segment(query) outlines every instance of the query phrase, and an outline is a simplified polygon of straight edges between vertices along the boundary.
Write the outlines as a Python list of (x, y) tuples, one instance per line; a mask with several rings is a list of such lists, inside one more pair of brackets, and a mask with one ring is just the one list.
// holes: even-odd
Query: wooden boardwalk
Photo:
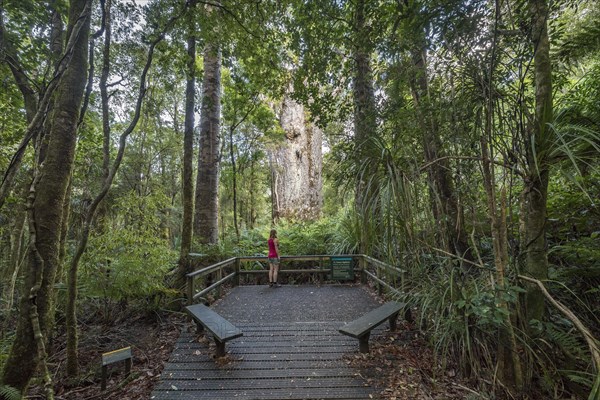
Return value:
[[(327, 289), (281, 287), (268, 292), (261, 288), (246, 288), (228, 295), (231, 304), (220, 304), (216, 309), (243, 331), (244, 336), (229, 342), (226, 347), (228, 354), (226, 363), (213, 359), (214, 343), (195, 334), (191, 328), (181, 334), (170, 360), (150, 398), (155, 400), (180, 399), (242, 399), (372, 399), (378, 397), (376, 390), (368, 386), (356, 371), (349, 366), (344, 357), (358, 352), (358, 341), (340, 334), (337, 329), (350, 319), (377, 304), (365, 295), (364, 290), (355, 287), (342, 291), (338, 290), (329, 303), (323, 301), (327, 293)], [(286, 303), (269, 310), (269, 303), (279, 297), (286, 299)], [(254, 305), (249, 308), (245, 295), (252, 299), (253, 291), (257, 297)], [(307, 316), (311, 317), (320, 316), (321, 321), (297, 321)], [(297, 315), (302, 302), (311, 310)], [(344, 320), (331, 320), (335, 315), (344, 317)], [(346, 304), (342, 313), (339, 308), (341, 303)], [(324, 297), (314, 296), (315, 292)], [(237, 309), (231, 309), (237, 303)]]

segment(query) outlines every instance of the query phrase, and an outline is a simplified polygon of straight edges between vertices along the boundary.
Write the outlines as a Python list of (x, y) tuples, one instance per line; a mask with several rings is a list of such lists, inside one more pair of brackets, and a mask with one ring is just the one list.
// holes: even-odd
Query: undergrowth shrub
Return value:
[(102, 233), (90, 237), (87, 250), (82, 259), (80, 275), (80, 291), (82, 298), (98, 299), (108, 308), (110, 304), (119, 303), (133, 303), (145, 309), (154, 309), (161, 306), (162, 301), (174, 293), (169, 289), (165, 278), (172, 269), (177, 259), (177, 253), (171, 249), (168, 242), (161, 234), (159, 215), (160, 202), (129, 195), (118, 203), (125, 215), (124, 221), (114, 221), (112, 226)]
[[(330, 218), (325, 218), (318, 221), (311, 222), (301, 221), (281, 221), (275, 228), (278, 233), (280, 251), (282, 255), (313, 255), (330, 254), (334, 249), (334, 232), (336, 228), (337, 220)], [(267, 243), (271, 228), (265, 227), (241, 231), (240, 240), (237, 244), (234, 236), (228, 236), (224, 242), (217, 247), (223, 257), (240, 256), (265, 256), (269, 253)], [(208, 246), (195, 246), (203, 255), (211, 252)]]
[[(419, 311), (418, 323), (434, 349), (439, 364), (444, 367), (448, 365), (456, 366), (467, 377), (476, 379), (484, 377), (484, 371), (489, 371), (495, 360), (497, 331), (503, 323), (504, 316), (496, 304), (498, 294), (494, 287), (490, 286), (488, 277), (478, 276), (467, 276), (458, 268), (444, 266), (445, 260), (440, 260), (433, 264), (424, 264), (417, 270), (411, 272), (411, 284), (403, 299)], [(511, 295), (512, 302), (516, 300), (516, 295)]]

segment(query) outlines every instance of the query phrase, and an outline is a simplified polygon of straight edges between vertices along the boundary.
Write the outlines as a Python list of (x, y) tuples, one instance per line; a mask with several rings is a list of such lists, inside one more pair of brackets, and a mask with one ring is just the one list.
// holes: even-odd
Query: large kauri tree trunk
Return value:
[(285, 141), (283, 145), (273, 151), (271, 155), (273, 184), (273, 220), (283, 218), (305, 220), (314, 220), (320, 217), (323, 203), (322, 192), (322, 132), (316, 125), (309, 121), (305, 108), (287, 96), (283, 100), (279, 117), (281, 126), (285, 133)]
[(200, 243), (211, 244), (216, 244), (218, 240), (218, 185), (220, 150), (220, 131), (221, 76), (220, 72), (221, 62), (221, 52), (218, 46), (207, 44), (204, 51), (204, 70), (200, 127), (200, 140), (195, 202), (194, 234), (198, 239)]
[[(3, 371), (1, 381), (6, 385), (11, 386), (23, 391), (27, 386), (37, 369), (41, 354), (39, 344), (43, 344), (53, 317), (52, 299), (54, 294), (54, 282), (59, 260), (62, 220), (65, 200), (75, 154), (77, 123), (86, 82), (87, 66), (87, 49), (89, 32), (91, 0), (70, 0), (68, 36), (74, 43), (72, 51), (66, 60), (69, 64), (59, 84), (51, 118), (51, 126), (45, 160), (30, 190), (30, 246), (19, 316), (15, 338)], [(36, 328), (42, 336), (34, 338)], [(35, 318), (37, 313), (39, 320), (39, 326)]]

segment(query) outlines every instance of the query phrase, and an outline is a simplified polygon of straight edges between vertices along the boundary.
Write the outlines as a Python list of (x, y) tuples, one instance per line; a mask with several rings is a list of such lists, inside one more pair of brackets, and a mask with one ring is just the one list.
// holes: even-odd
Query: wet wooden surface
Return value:
[[(378, 397), (375, 389), (369, 387), (356, 370), (352, 369), (344, 358), (358, 352), (356, 340), (338, 333), (338, 328), (380, 304), (359, 287), (338, 287), (286, 286), (274, 288), (252, 286), (236, 288), (225, 298), (212, 307), (243, 331), (243, 336), (229, 342), (225, 359), (214, 360), (213, 340), (194, 333), (192, 325), (182, 333), (154, 391), (151, 398), (157, 400), (182, 399), (370, 399)], [(385, 328), (376, 328), (375, 334)]]

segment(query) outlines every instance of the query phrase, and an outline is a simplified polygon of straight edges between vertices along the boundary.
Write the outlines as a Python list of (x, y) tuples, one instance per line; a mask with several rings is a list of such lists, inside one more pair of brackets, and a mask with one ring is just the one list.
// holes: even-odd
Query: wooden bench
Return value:
[(131, 372), (132, 362), (132, 354), (131, 347), (124, 348), (105, 353), (102, 354), (102, 365), (101, 388), (102, 391), (106, 390), (107, 379), (108, 375), (108, 365), (121, 361), (125, 361), (125, 371), (128, 376)]
[(406, 304), (395, 302), (389, 302), (371, 311), (357, 319), (339, 328), (340, 333), (359, 339), (359, 348), (361, 353), (369, 353), (369, 339), (371, 330), (387, 320), (389, 321), (390, 330), (394, 331), (396, 328), (396, 322), (399, 312), (405, 308)]
[(186, 312), (196, 321), (197, 331), (201, 332), (205, 329), (213, 335), (216, 346), (216, 356), (221, 357), (225, 355), (225, 343), (230, 340), (243, 336), (242, 331), (227, 320), (208, 307), (202, 304), (196, 304), (185, 307)]

